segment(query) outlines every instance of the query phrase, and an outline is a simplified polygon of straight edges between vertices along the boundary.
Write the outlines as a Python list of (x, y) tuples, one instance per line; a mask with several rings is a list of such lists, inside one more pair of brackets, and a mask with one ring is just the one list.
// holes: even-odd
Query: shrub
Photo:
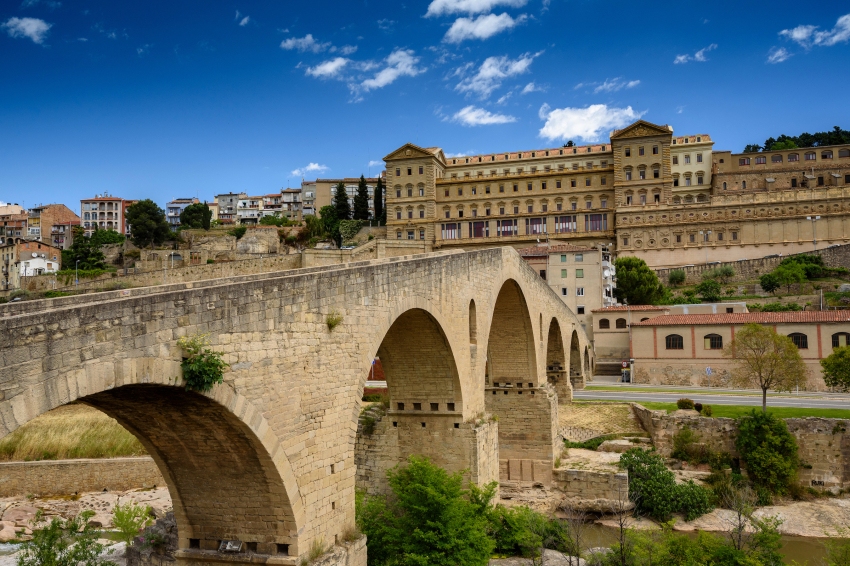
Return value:
[(238, 240), (244, 236), (247, 231), (247, 227), (240, 225), (228, 230), (228, 234), (234, 236)]
[(721, 285), (713, 279), (705, 279), (695, 289), (697, 293), (703, 301), (710, 302), (715, 302), (720, 300), (721, 296)]
[(702, 410), (703, 406), (701, 403), (697, 402), (695, 402), (694, 405), (694, 410), (701, 412)]
[(702, 416), (707, 417), (711, 417), (713, 413), (712, 407), (709, 405), (703, 405), (701, 412)]
[(343, 220), (339, 222), (339, 231), (343, 241), (349, 241), (353, 239), (362, 227), (362, 222), (359, 220)]
[(694, 401), (690, 399), (686, 398), (681, 398), (676, 402), (678, 409), (685, 410), (693, 410), (695, 406)]
[(183, 378), (186, 384), (186, 389), (202, 392), (207, 392), (216, 384), (222, 383), (224, 370), (230, 366), (222, 360), (222, 353), (213, 351), (207, 347), (208, 341), (207, 335), (197, 335), (189, 337), (183, 337), (178, 340), (178, 345), (183, 349), (187, 356), (182, 362)]
[(44, 293), (44, 297), (47, 298), (55, 298), (67, 296), (71, 295), (71, 293), (55, 290), (49, 290), (45, 292)]
[(123, 505), (116, 504), (113, 511), (114, 515), (112, 523), (118, 531), (117, 535), (120, 540), (128, 544), (132, 542), (135, 537), (139, 535), (140, 531), (152, 523), (151, 508), (148, 506), (142, 506), (129, 502)]
[(326, 317), (326, 324), (329, 330), (329, 331), (333, 331), (343, 320), (343, 316), (336, 311), (331, 311)]
[[(112, 566), (112, 562), (101, 556), (105, 547), (97, 542), (98, 535), (89, 524), (89, 519), (96, 514), (92, 511), (84, 511), (74, 518), (62, 520), (54, 517), (45, 527), (33, 531), (32, 540), (23, 543), (17, 561), (17, 566)], [(41, 519), (40, 511), (36, 519)]]
[(762, 492), (781, 495), (787, 493), (790, 484), (796, 481), (796, 473), (799, 463), (795, 438), (788, 430), (784, 421), (776, 417), (771, 413), (753, 411), (749, 415), (738, 419), (738, 436), (736, 440), (736, 448), (742, 456), (749, 477), (761, 499), (764, 499)]
[(215, 262), (215, 260), (211, 259), (207, 259), (206, 263), (209, 264), (214, 264)]
[(678, 509), (684, 514), (687, 521), (691, 521), (709, 512), (713, 509), (711, 502), (711, 493), (691, 480), (686, 481), (688, 482), (676, 486), (676, 496)]
[(686, 274), (684, 270), (674, 270), (669, 273), (668, 281), (671, 286), (682, 285), (686, 280)]

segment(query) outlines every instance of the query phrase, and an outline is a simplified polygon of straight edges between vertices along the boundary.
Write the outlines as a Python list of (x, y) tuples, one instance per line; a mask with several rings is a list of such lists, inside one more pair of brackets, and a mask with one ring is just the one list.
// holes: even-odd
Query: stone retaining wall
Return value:
[[(798, 471), (800, 483), (805, 486), (837, 489), (850, 487), (850, 422), (839, 419), (811, 418), (784, 419), (788, 429), (796, 437), (800, 461), (805, 466)], [(655, 447), (663, 456), (669, 456), (673, 449), (673, 436), (686, 426), (698, 434), (701, 442), (705, 443), (713, 451), (730, 453), (734, 457), (739, 456), (734, 445), (738, 430), (735, 419), (725, 418), (708, 418), (695, 415), (669, 415), (664, 411), (649, 410), (638, 404), (632, 404), (633, 409), (645, 430), (650, 433)]]
[(578, 499), (585, 500), (584, 506), (587, 506), (586, 500), (596, 500), (600, 502), (601, 507), (599, 511), (607, 511), (606, 502), (623, 501), (628, 500), (628, 475), (626, 471), (609, 472), (598, 470), (558, 469), (553, 471), (553, 483), (555, 488), (564, 493), (565, 497), (569, 499)]
[(100, 491), (125, 491), (131, 489), (164, 486), (165, 482), (156, 465), (150, 457), (128, 457), (124, 458), (63, 460), (28, 462), (0, 462), (0, 497), (8, 497), (35, 494), (39, 496), (50, 495), (64, 495)]

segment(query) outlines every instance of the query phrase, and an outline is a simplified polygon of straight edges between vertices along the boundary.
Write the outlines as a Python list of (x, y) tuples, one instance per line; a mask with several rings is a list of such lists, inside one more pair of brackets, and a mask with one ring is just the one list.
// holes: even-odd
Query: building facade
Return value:
[(520, 249), (520, 255), (549, 285), (577, 317), (590, 338), (592, 338), (593, 327), (592, 312), (597, 309), (616, 304), (613, 292), (614, 288), (614, 269), (610, 254), (606, 249), (582, 247), (565, 244), (543, 245)]
[(90, 236), (96, 229), (117, 231), (126, 234), (128, 228), (125, 221), (125, 201), (119, 197), (114, 197), (104, 193), (93, 198), (81, 200), (81, 222), (86, 236)]
[(237, 211), (240, 199), (247, 198), (247, 194), (232, 192), (216, 195), (215, 199), (218, 204), (218, 208), (219, 222), (223, 224), (231, 224), (236, 222), (237, 216)]
[(192, 197), (194, 198), (177, 198), (171, 201), (166, 204), (166, 218), (172, 230), (176, 230), (180, 225), (180, 216), (184, 209), (192, 204), (199, 203), (200, 199)]
[(753, 258), (776, 253), (796, 253), (850, 241), (850, 145), (745, 154), (714, 150), (710, 134), (674, 136), (672, 127), (640, 121), (612, 133), (608, 143), (449, 158), (437, 147), (424, 148), (409, 143), (386, 156), (388, 238), (423, 240), (436, 248), (505, 245), (524, 247), (545, 235), (550, 241), (583, 246), (609, 246), (615, 253), (640, 257), (653, 267), (673, 267), (710, 261)]
[[(344, 183), (350, 206), (353, 211), (355, 197), (359, 186), (359, 178), (344, 178), (340, 179), (317, 179), (313, 181), (303, 181), (301, 189), (304, 196), (304, 214), (318, 214), (322, 207), (332, 205), (336, 187), (340, 182)], [(374, 218), (374, 191), (379, 178), (366, 178), (367, 188), (369, 199), (368, 203), (371, 217)], [(387, 196), (385, 187), (383, 197), (386, 202)]]
[(72, 241), (71, 228), (80, 225), (80, 217), (64, 204), (49, 204), (35, 207), (30, 210), (28, 216), (27, 239), (36, 240), (55, 246), (61, 249), (67, 249)]
[(47, 273), (53, 273), (61, 269), (61, 249), (36, 240), (17, 240), (0, 247), (0, 282), (3, 290), (11, 290), (20, 288), (21, 277), (40, 275)]

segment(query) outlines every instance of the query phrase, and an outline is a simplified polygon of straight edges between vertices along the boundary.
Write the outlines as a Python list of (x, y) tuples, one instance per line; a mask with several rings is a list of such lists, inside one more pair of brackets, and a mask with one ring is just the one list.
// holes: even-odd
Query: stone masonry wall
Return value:
[(613, 472), (594, 470), (566, 469), (558, 469), (553, 472), (553, 485), (568, 498), (576, 498), (584, 500), (599, 500), (602, 505), (607, 501), (615, 501), (621, 499), (628, 500), (628, 473), (624, 471)]
[(33, 494), (40, 496), (49, 495), (68, 495), (78, 493), (101, 491), (122, 491), (138, 488), (146, 488), (165, 485), (165, 481), (153, 460), (149, 457), (127, 457), (123, 458), (63, 460), (28, 462), (0, 462), (0, 498)]
[[(656, 273), (662, 282), (667, 282), (671, 271), (678, 269), (685, 271), (686, 277), (685, 284), (692, 285), (701, 282), (703, 272), (720, 267), (729, 266), (734, 269), (735, 275), (729, 278), (728, 283), (742, 282), (755, 279), (771, 271), (779, 265), (783, 259), (801, 254), (789, 254), (782, 256), (761, 258), (709, 264), (700, 264), (689, 267), (679, 268), (655, 269)], [(818, 255), (822, 257), (826, 266), (833, 267), (850, 267), (850, 243), (838, 246), (804, 253), (807, 255)]]
[[(796, 437), (799, 457), (804, 466), (798, 471), (800, 483), (805, 486), (836, 488), (850, 487), (850, 422), (837, 419), (809, 418), (785, 419), (789, 431)], [(697, 433), (702, 441), (715, 451), (723, 451), (739, 457), (735, 445), (737, 435), (737, 425), (735, 419), (669, 415), (662, 411), (653, 411), (632, 403), (633, 410), (643, 426), (651, 435), (656, 448), (663, 456), (669, 456), (673, 449), (673, 438), (676, 433), (686, 427)]]

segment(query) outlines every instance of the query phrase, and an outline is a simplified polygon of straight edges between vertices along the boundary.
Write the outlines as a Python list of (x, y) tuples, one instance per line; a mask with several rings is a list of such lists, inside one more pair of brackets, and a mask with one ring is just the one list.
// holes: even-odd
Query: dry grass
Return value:
[(575, 402), (559, 405), (559, 415), (560, 427), (579, 427), (598, 431), (604, 434), (621, 433), (643, 433), (642, 427), (628, 403), (588, 403)]
[(0, 461), (24, 461), (87, 458), (100, 458), (147, 455), (146, 451), (136, 438), (113, 419), (93, 408), (79, 404), (72, 404), (57, 408), (31, 421), (13, 433), (0, 440)]

